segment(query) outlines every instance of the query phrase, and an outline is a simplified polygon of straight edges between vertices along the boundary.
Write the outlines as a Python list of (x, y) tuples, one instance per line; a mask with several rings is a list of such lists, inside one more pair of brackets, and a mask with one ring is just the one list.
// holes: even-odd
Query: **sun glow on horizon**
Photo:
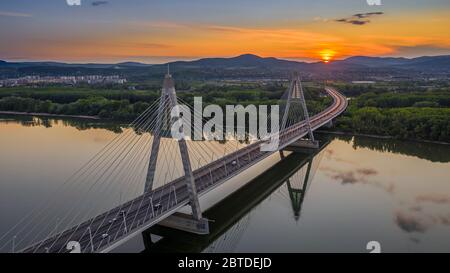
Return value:
[[(325, 64), (353, 56), (396, 57), (417, 57), (427, 55), (450, 55), (450, 38), (447, 29), (450, 22), (447, 8), (440, 11), (389, 13), (380, 15), (378, 19), (359, 25), (332, 20), (340, 18), (341, 14), (334, 15), (326, 20), (315, 20), (311, 22), (272, 19), (260, 24), (255, 21), (234, 21), (229, 18), (210, 21), (195, 17), (181, 20), (169, 20), (158, 18), (144, 18), (138, 20), (131, 15), (112, 20), (112, 5), (110, 5), (99, 24), (92, 24), (92, 20), (98, 20), (94, 12), (83, 15), (90, 20), (80, 20), (79, 24), (74, 24), (63, 15), (53, 19), (59, 23), (55, 25), (50, 15), (50, 21), (34, 22), (35, 18), (19, 17), (12, 22), (15, 28), (3, 28), (1, 35), (7, 43), (0, 43), (0, 58), (12, 61), (52, 61), (80, 63), (113, 63), (133, 61), (156, 64), (182, 60), (187, 61), (204, 58), (231, 57), (249, 53), (264, 57), (272, 57), (305, 62), (320, 62)], [(41, 33), (34, 30), (34, 23), (39, 23), (46, 32)], [(51, 24), (52, 28), (47, 28), (47, 23)], [(120, 13), (120, 9), (114, 11)]]
[(334, 59), (332, 58), (336, 55), (336, 51), (329, 49), (324, 49), (320, 51), (319, 54), (321, 58), (324, 63), (328, 63)]

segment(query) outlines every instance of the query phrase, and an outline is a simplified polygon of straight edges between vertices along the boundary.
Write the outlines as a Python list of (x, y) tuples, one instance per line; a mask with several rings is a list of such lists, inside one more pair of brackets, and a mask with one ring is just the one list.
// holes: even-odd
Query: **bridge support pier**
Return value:
[(317, 140), (311, 141), (313, 140), (307, 140), (301, 139), (284, 148), (283, 150), (287, 151), (310, 154), (315, 152), (315, 150), (319, 148), (319, 143)]
[(190, 215), (178, 212), (177, 212), (158, 223), (158, 225), (171, 228), (176, 229), (183, 231), (201, 235), (205, 235), (209, 234), (209, 223), (208, 219), (204, 218), (196, 219)]
[(316, 140), (308, 140), (300, 139), (288, 146), (289, 147), (306, 148), (312, 148), (314, 149), (319, 148), (319, 142)]

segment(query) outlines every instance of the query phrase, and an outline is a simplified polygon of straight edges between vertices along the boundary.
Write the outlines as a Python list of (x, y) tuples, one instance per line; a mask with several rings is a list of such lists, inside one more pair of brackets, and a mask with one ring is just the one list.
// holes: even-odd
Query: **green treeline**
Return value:
[[(336, 129), (346, 132), (390, 136), (399, 139), (414, 139), (450, 142), (450, 88), (447, 83), (437, 83), (430, 87), (425, 86), (424, 83), (393, 83), (389, 82), (370, 85), (335, 84), (338, 89), (350, 98), (350, 103), (347, 111), (336, 120)], [(101, 89), (81, 87), (0, 88), (0, 111), (35, 112), (68, 115), (84, 115), (97, 116), (108, 119), (125, 120), (132, 120), (159, 98), (160, 92), (156, 85), (149, 90)], [(177, 94), (182, 102), (192, 105), (195, 96), (202, 96), (204, 105), (217, 104), (223, 107), (228, 104), (257, 105), (269, 105), (278, 104), (287, 87), (285, 82), (276, 82), (268, 84), (252, 83), (228, 84), (207, 84), (182, 82), (177, 88)], [(316, 114), (331, 104), (331, 98), (325, 95), (322, 87), (309, 83), (305, 83), (305, 96), (310, 114)]]
[(409, 139), (439, 141), (450, 142), (450, 91), (440, 91), (410, 92), (403, 93), (393, 92), (377, 93), (373, 92), (365, 93), (351, 99), (348, 109), (336, 122), (337, 129), (348, 132), (389, 136), (399, 139)]
[(30, 98), (43, 101), (49, 100), (55, 103), (65, 104), (74, 102), (80, 99), (86, 99), (92, 97), (102, 97), (111, 100), (127, 100), (133, 103), (140, 101), (145, 101), (147, 102), (156, 100), (159, 96), (159, 92), (156, 88), (149, 91), (139, 90), (131, 90), (125, 89), (121, 90), (113, 89), (103, 89), (83, 87), (50, 86), (52, 87), (40, 87), (34, 88), (26, 87), (22, 87), (0, 88), (0, 98), (10, 97), (14, 96), (15, 97)]
[(411, 107), (450, 107), (450, 94), (442, 92), (410, 93), (403, 94), (395, 93), (390, 93), (378, 94), (372, 92), (366, 93), (358, 97), (356, 101), (358, 107), (369, 107), (388, 108)]
[[(97, 116), (108, 119), (131, 120), (135, 118), (160, 97), (160, 91), (156, 90), (145, 91), (141, 90), (109, 90), (79, 87), (55, 87), (23, 88), (8, 88), (0, 89), (0, 111), (34, 112), (67, 115), (82, 115)], [(265, 85), (255, 84), (229, 85), (218, 85), (208, 84), (189, 86), (184, 84), (178, 89), (177, 96), (182, 102), (192, 105), (195, 96), (202, 97), (204, 105), (217, 104), (223, 107), (228, 104), (257, 105), (270, 105), (277, 104), (287, 88), (284, 83), (274, 83)], [(318, 113), (331, 104), (331, 99), (311, 87), (306, 92), (307, 101), (310, 112)]]
[(339, 129), (359, 133), (392, 136), (401, 139), (410, 139), (429, 140), (450, 142), (450, 108), (403, 108), (381, 109), (373, 107), (365, 107), (351, 110), (338, 119), (337, 125)]
[(30, 112), (70, 115), (79, 115), (98, 116), (102, 118), (121, 119), (131, 119), (136, 117), (146, 109), (150, 104), (146, 102), (137, 102), (132, 104), (127, 100), (109, 100), (102, 97), (90, 97), (86, 99), (82, 99), (66, 104), (55, 103), (49, 100), (42, 101), (30, 98), (14, 97), (7, 97), (0, 99), (0, 110), (5, 111)]

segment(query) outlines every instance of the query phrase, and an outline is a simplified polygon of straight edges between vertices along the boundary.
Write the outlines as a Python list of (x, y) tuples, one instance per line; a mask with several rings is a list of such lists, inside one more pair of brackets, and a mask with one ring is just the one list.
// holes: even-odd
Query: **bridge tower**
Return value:
[(296, 147), (317, 148), (319, 147), (318, 142), (315, 140), (313, 132), (311, 127), (309, 113), (307, 107), (302, 84), (300, 78), (299, 72), (294, 72), (287, 92), (287, 100), (280, 129), (282, 130), (286, 128), (290, 108), (294, 102), (299, 103), (303, 111), (303, 113), (308, 130), (308, 139), (299, 140), (291, 145)]
[[(179, 149), (183, 166), (184, 177), (189, 197), (189, 204), (192, 210), (192, 216), (179, 213), (175, 213), (159, 223), (159, 224), (186, 231), (201, 234), (205, 234), (209, 233), (208, 220), (202, 217), (202, 212), (200, 207), (199, 200), (194, 178), (186, 140), (182, 137), (178, 142)], [(162, 132), (168, 132), (175, 121), (172, 119), (170, 113), (173, 107), (178, 104), (174, 81), (168, 70), (165, 76), (161, 93), (161, 99), (159, 103), (156, 123), (156, 127), (154, 133), (150, 157), (146, 179), (144, 192), (151, 191), (155, 177), (156, 167), (160, 145)]]

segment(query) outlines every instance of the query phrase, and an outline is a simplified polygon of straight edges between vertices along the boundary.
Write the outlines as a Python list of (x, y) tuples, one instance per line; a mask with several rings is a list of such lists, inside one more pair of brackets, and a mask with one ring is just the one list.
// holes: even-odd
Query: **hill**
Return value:
[(437, 75), (444, 77), (448, 77), (450, 73), (450, 55), (436, 56), (427, 56), (409, 59), (405, 58), (379, 57), (356, 56), (326, 64), (322, 62), (309, 63), (280, 59), (272, 57), (262, 57), (251, 54), (245, 54), (229, 58), (207, 58), (191, 61), (179, 61), (155, 65), (132, 62), (125, 62), (114, 64), (105, 64), (89, 63), (83, 64), (55, 62), (12, 62), (0, 61), (0, 78), (6, 78), (30, 75), (75, 75), (98, 74), (106, 75), (117, 74), (138, 82), (150, 79), (160, 79), (165, 72), (169, 63), (171, 72), (181, 79), (241, 78), (260, 78), (285, 77), (295, 70), (299, 71), (307, 78), (352, 80), (369, 79), (373, 77), (383, 78), (392, 77), (415, 78), (426, 75), (430, 77)]

